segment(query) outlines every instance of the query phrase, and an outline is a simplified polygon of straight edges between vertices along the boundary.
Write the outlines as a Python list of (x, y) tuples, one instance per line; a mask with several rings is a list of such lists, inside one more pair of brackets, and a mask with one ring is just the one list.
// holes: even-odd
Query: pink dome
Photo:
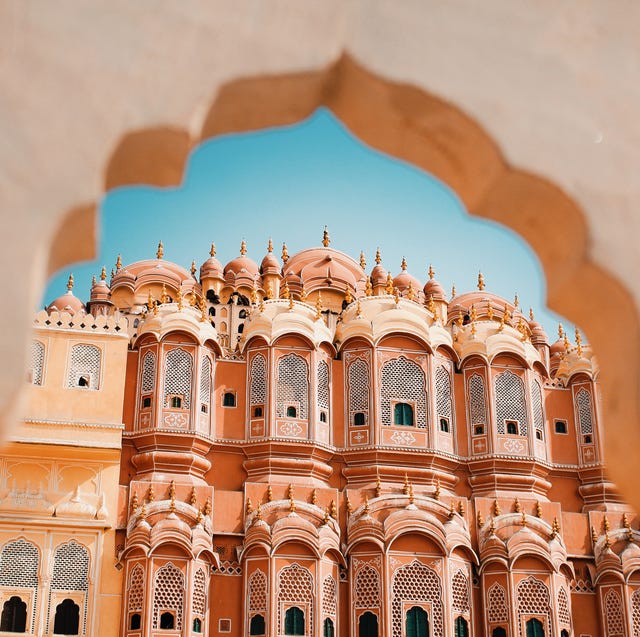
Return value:
[(229, 262), (224, 268), (225, 279), (229, 273), (236, 275), (245, 273), (253, 276), (257, 275), (259, 271), (257, 264), (251, 259), (245, 256), (240, 256)]
[(422, 288), (421, 282), (407, 271), (407, 264), (405, 258), (403, 257), (400, 273), (394, 277), (393, 282), (394, 288), (398, 288), (399, 292), (404, 292), (408, 290), (410, 286), (411, 286), (416, 296)]
[(48, 312), (54, 311), (67, 312), (71, 314), (75, 314), (79, 312), (86, 312), (86, 308), (83, 302), (73, 294), (71, 289), (64, 294), (57, 298), (46, 308)]
[(531, 331), (531, 340), (534, 345), (548, 345), (548, 337), (544, 329), (541, 324), (536, 321), (532, 319), (533, 320), (529, 320), (528, 324)]
[(177, 289), (183, 281), (192, 279), (190, 272), (178, 265), (162, 259), (151, 259), (133, 263), (122, 268), (116, 273), (111, 282), (111, 290), (112, 292), (122, 286), (131, 288), (150, 283), (167, 284), (172, 286)]
[(446, 301), (446, 294), (440, 283), (434, 278), (430, 278), (425, 285), (423, 290), (426, 298), (433, 297), (434, 301)]
[(281, 275), (281, 268), (280, 264), (278, 260), (272, 252), (269, 252), (263, 259), (261, 264), (260, 271), (262, 275), (268, 274)]
[(387, 272), (385, 268), (381, 265), (376, 265), (371, 272), (371, 277), (372, 285), (377, 286), (383, 285), (382, 286), (386, 285), (387, 277)]
[(208, 277), (213, 278), (223, 278), (223, 267), (221, 263), (218, 259), (214, 257), (210, 257), (201, 265), (200, 270), (200, 278), (203, 279)]

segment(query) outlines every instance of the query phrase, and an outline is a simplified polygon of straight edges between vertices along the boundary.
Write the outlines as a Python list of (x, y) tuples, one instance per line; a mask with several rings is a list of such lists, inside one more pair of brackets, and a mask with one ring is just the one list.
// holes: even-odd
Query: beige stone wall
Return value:
[[(634, 209), (640, 196), (634, 177), (640, 173), (640, 92), (637, 81), (639, 5), (631, 1), (604, 3), (595, 0), (516, 4), (507, 0), (438, 2), (353, 0), (349, 2), (173, 2), (135, 3), (106, 1), (53, 3), (32, 1), (0, 4), (0, 215), (3, 233), (3, 290), (13, 309), (1, 315), (0, 411), (4, 426), (16, 421), (22, 382), (21, 368), (33, 313), (48, 273), (69, 262), (94, 255), (95, 239), (93, 207), (105, 187), (145, 179), (157, 183), (176, 183), (190, 145), (222, 129), (217, 123), (240, 105), (235, 97), (206, 116), (222, 85), (234, 78), (325, 69), (345, 50), (366, 67), (389, 80), (407, 82), (456, 104), (484, 127), (510, 163), (550, 180), (580, 205), (581, 214), (538, 198), (536, 206), (504, 209), (501, 198), (463, 197), (476, 213), (497, 218), (521, 231), (540, 253), (549, 275), (568, 279), (551, 293), (551, 305), (585, 327), (595, 346), (610, 347), (602, 358), (608, 420), (615, 436), (608, 439), (618, 467), (632, 471), (636, 460), (623, 453), (626, 444), (640, 442), (636, 424), (637, 361), (621, 361), (636, 348), (640, 284), (635, 276), (640, 259), (634, 246), (640, 223)], [(359, 135), (382, 148), (389, 141), (391, 152), (429, 168), (409, 151), (422, 145), (446, 145), (458, 135), (456, 118), (446, 120), (436, 139), (418, 135), (417, 128), (434, 120), (414, 90), (403, 90), (385, 96), (387, 108), (397, 114), (396, 124), (381, 132), (358, 101), (366, 82), (356, 74), (340, 73), (327, 84), (310, 79), (304, 94), (318, 93), (306, 101), (295, 91), (252, 93), (261, 100), (280, 102), (278, 115), (265, 123), (291, 120), (331, 96), (334, 109)], [(109, 165), (109, 158), (127, 132), (149, 128), (158, 134), (132, 136)], [(523, 176), (516, 175), (500, 190), (517, 200)], [(264, 122), (258, 118), (236, 122), (242, 130)], [(615, 316), (614, 326), (605, 326), (606, 316)], [(616, 328), (610, 344), (605, 328)], [(624, 309), (606, 309), (609, 302)]]

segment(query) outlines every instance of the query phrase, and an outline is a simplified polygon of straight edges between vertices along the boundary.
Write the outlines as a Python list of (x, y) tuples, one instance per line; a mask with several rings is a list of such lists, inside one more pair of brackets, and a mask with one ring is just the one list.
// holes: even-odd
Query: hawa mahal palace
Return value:
[(603, 464), (597, 364), (588, 345), (562, 331), (553, 343), (531, 313), (487, 290), (480, 274), (476, 291), (446, 294), (431, 268), (425, 285), (409, 273), (404, 259), (399, 274), (386, 271), (378, 251), (373, 267), (332, 248), (326, 232), (321, 246), (277, 258), (270, 244), (260, 264), (248, 257), (244, 241), (238, 257), (224, 265), (214, 255), (190, 271), (165, 259), (161, 243), (156, 258), (125, 265), (119, 259), (108, 282), (104, 268), (85, 304), (69, 290), (35, 316), (24, 418), (0, 455), (0, 634), (144, 637), (246, 636), (369, 637), (635, 637), (640, 635), (640, 538), (636, 518), (607, 477)]

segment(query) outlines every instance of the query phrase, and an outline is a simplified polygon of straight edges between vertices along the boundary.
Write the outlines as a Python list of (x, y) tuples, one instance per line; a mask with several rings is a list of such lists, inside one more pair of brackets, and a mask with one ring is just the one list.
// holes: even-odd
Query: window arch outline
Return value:
[(70, 348), (68, 356), (68, 364), (66, 384), (66, 388), (74, 389), (79, 387), (92, 390), (99, 390), (101, 386), (102, 356), (102, 350), (93, 343), (74, 343)]

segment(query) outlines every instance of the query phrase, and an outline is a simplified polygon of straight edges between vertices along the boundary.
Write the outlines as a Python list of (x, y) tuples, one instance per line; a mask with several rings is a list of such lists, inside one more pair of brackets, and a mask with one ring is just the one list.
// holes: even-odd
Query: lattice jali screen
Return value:
[(35, 545), (22, 539), (4, 544), (0, 558), (0, 586), (9, 587), (19, 587), (36, 588), (38, 585), (38, 576), (39, 552)]
[(80, 344), (72, 346), (67, 379), (67, 387), (78, 387), (78, 382), (80, 377), (88, 377), (88, 388), (96, 390), (99, 388), (100, 378), (101, 354), (98, 347), (91, 345)]
[(51, 588), (56, 590), (79, 591), (88, 591), (89, 552), (85, 547), (72, 540), (69, 543), (61, 545), (55, 550), (53, 573), (51, 581)]
[(392, 585), (392, 637), (402, 637), (403, 631), (403, 601), (420, 602), (431, 602), (431, 615), (429, 619), (432, 626), (432, 637), (440, 637), (444, 635), (443, 628), (443, 609), (441, 580), (435, 571), (415, 559), (408, 565), (398, 568), (393, 576)]
[(452, 403), (451, 378), (448, 368), (443, 365), (436, 366), (435, 378), (436, 398), (436, 407), (438, 417), (443, 417), (447, 418), (453, 432)]
[(544, 438), (544, 419), (542, 395), (540, 384), (536, 380), (531, 379), (530, 385), (534, 427)]
[(160, 614), (165, 611), (172, 611), (175, 615), (175, 627), (177, 631), (182, 629), (185, 590), (184, 583), (184, 576), (180, 569), (169, 562), (156, 571), (154, 582), (153, 613), (153, 629), (159, 628), (160, 622)]
[(361, 412), (367, 412), (369, 409), (369, 365), (361, 359), (357, 359), (351, 363), (348, 369), (349, 407), (350, 414)]
[(511, 371), (508, 370), (496, 376), (494, 383), (495, 390), (497, 430), (499, 434), (505, 434), (505, 420), (514, 420), (519, 422), (519, 431), (520, 435), (527, 435), (528, 429), (528, 422), (525, 398), (524, 385), (522, 379)]
[(560, 587), (558, 594), (558, 617), (560, 624), (570, 627), (571, 625), (571, 617), (569, 609), (569, 605), (568, 596), (566, 591), (564, 587)]
[(489, 589), (487, 595), (488, 616), (489, 622), (504, 622), (508, 621), (508, 614), (505, 589), (501, 585), (494, 583)]
[(329, 367), (326, 361), (319, 361), (317, 367), (317, 401), (319, 409), (329, 410)]
[(531, 576), (517, 584), (517, 604), (519, 616), (530, 614), (546, 615), (549, 623), (550, 621), (550, 595), (547, 586), (541, 581)]
[(210, 404), (211, 388), (211, 361), (207, 356), (203, 356), (201, 363), (201, 368), (199, 390), (199, 398), (201, 403), (208, 405)]
[(426, 428), (427, 409), (425, 384), (425, 375), (419, 365), (403, 356), (387, 362), (381, 369), (381, 387), (380, 392), (382, 425), (393, 425), (392, 412), (392, 401), (404, 402), (415, 405), (415, 422), (418, 428)]
[(322, 603), (323, 617), (327, 617), (327, 616), (335, 618), (337, 610), (337, 585), (335, 579), (329, 575), (324, 578), (322, 589)]
[(266, 373), (266, 362), (265, 357), (261, 354), (256, 354), (252, 360), (250, 368), (250, 405), (262, 405), (266, 403), (267, 384)]
[(203, 569), (199, 568), (195, 574), (193, 582), (192, 605), (192, 613), (194, 617), (204, 618), (206, 611), (206, 576)]
[(31, 347), (31, 382), (35, 385), (42, 385), (44, 365), (45, 349), (44, 345), (40, 341), (34, 340)]
[(193, 363), (191, 355), (181, 348), (174, 348), (167, 352), (165, 356), (165, 368), (164, 391), (165, 406), (169, 406), (168, 396), (179, 396), (183, 398), (182, 409), (189, 409), (190, 405), (192, 381), (193, 369)]
[(631, 600), (631, 607), (633, 626), (633, 637), (640, 637), (640, 590), (636, 590), (632, 593)]
[(607, 637), (614, 637), (624, 635), (624, 623), (622, 605), (622, 601), (619, 592), (611, 588), (605, 595), (605, 612), (607, 632)]
[(452, 580), (452, 595), (453, 609), (461, 613), (468, 613), (470, 609), (470, 604), (469, 585), (468, 578), (462, 570), (458, 570)]
[(297, 409), (297, 417), (301, 419), (307, 418), (308, 410), (309, 380), (308, 382), (308, 365), (304, 359), (294, 354), (290, 354), (279, 359), (278, 363), (276, 397), (276, 416), (281, 417), (286, 416), (288, 406), (293, 404)]
[(129, 580), (128, 599), (128, 611), (131, 612), (135, 611), (140, 612), (144, 609), (144, 570), (140, 564), (135, 565), (130, 574)]
[(487, 420), (487, 416), (485, 396), (484, 379), (478, 374), (473, 374), (470, 378), (468, 384), (468, 390), (470, 410), (471, 424), (486, 424)]
[(592, 414), (591, 397), (588, 391), (581, 389), (576, 393), (576, 400), (580, 430), (582, 435), (593, 433), (593, 423)]
[(148, 393), (153, 391), (155, 387), (155, 376), (156, 358), (153, 352), (149, 351), (144, 355), (141, 376), (141, 393), (143, 394)]
[(313, 635), (314, 608), (313, 603), (313, 578), (309, 570), (295, 563), (290, 566), (281, 569), (278, 575), (278, 627), (282, 631), (282, 602), (286, 602), (304, 604), (309, 608), (309, 616), (307, 626), (310, 628), (308, 634)]
[(266, 575), (259, 568), (249, 577), (248, 588), (248, 609), (250, 612), (257, 611), (266, 611), (267, 607), (267, 582)]
[(381, 595), (380, 576), (377, 570), (369, 565), (363, 565), (357, 572), (354, 585), (354, 604), (356, 609), (377, 609), (380, 605)]

